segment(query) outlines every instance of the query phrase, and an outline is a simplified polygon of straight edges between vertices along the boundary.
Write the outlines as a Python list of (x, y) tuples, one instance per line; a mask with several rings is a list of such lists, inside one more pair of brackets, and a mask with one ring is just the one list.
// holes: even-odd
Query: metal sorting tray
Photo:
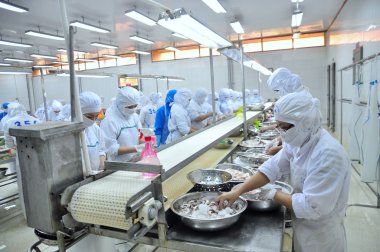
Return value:
[(285, 208), (281, 206), (280, 210), (264, 213), (251, 211), (247, 209), (236, 223), (232, 226), (224, 230), (212, 232), (205, 232), (194, 230), (188, 227), (179, 220), (171, 210), (167, 212), (167, 218), (169, 226), (168, 232), (167, 234), (168, 240), (190, 243), (201, 244), (207, 246), (228, 249), (235, 251), (257, 251), (264, 252), (281, 251), (284, 228), (284, 224), (285, 216), (284, 212)]

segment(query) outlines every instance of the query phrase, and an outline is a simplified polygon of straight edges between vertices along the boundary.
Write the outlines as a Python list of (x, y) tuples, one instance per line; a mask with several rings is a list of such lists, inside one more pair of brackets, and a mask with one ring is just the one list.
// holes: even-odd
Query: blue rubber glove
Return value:
[(161, 142), (161, 135), (156, 135), (156, 146), (154, 147), (158, 148), (160, 146)]

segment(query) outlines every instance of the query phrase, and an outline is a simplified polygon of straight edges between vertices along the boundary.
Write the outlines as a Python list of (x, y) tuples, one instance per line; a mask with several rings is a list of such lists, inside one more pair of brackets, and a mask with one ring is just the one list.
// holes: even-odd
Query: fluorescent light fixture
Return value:
[(0, 8), (6, 9), (12, 11), (22, 13), (28, 12), (29, 10), (29, 9), (15, 4), (9, 3), (11, 2), (4, 1), (0, 1)]
[(162, 80), (175, 81), (184, 81), (185, 79), (184, 78), (176, 77), (163, 77), (158, 79)]
[(78, 58), (74, 60), (76, 61), (91, 62), (97, 62), (97, 60), (95, 59), (90, 59), (82, 58)]
[(26, 69), (25, 68), (9, 67), (2, 67), (4, 68), (0, 68), (0, 74), (5, 75), (15, 75), (28, 74), (32, 74), (32, 70), (30, 68)]
[(38, 37), (49, 39), (62, 41), (65, 40), (64, 37), (52, 34), (45, 33), (37, 31), (36, 31), (29, 30), (25, 32), (26, 35)]
[(303, 0), (291, 0), (292, 3), (299, 3), (303, 2)]
[(240, 49), (237, 48), (233, 46), (229, 47), (218, 49), (218, 52), (227, 57), (239, 63), (241, 63), (241, 61), (243, 61), (243, 65), (253, 69), (265, 75), (270, 75), (272, 72), (260, 64), (255, 60), (247, 55), (248, 54), (241, 53)]
[(4, 71), (0, 71), (0, 75), (17, 75), (32, 74), (29, 72), (20, 72)]
[(159, 17), (158, 24), (170, 30), (184, 35), (184, 36), (210, 48), (216, 48), (227, 47), (232, 45), (232, 43), (217, 34), (207, 27), (202, 24), (190, 15), (182, 8), (173, 11), (172, 13), (165, 12), (161, 13)]
[(370, 24), (366, 30), (367, 32), (373, 30), (377, 28), (377, 25)]
[(110, 31), (111, 30), (107, 29), (92, 25), (76, 20), (71, 22), (70, 21), (70, 26), (78, 27), (80, 28), (89, 30), (101, 33), (110, 33)]
[(51, 63), (53, 64), (57, 64), (66, 65), (70, 64), (67, 62), (55, 61), (53, 62)]
[(174, 32), (173, 34), (172, 32), (172, 36), (178, 37), (179, 38), (188, 39), (188, 38), (178, 33)]
[(129, 17), (145, 24), (151, 26), (155, 26), (157, 22), (144, 15), (134, 10), (129, 10), (125, 12), (125, 15)]
[(237, 34), (243, 34), (244, 32), (244, 30), (239, 21), (234, 21), (236, 22), (231, 22), (230, 25)]
[(54, 68), (54, 66), (50, 65), (34, 65), (33, 68)]
[[(84, 78), (108, 78), (111, 76), (107, 75), (97, 75), (81, 74), (77, 74), (74, 76)], [(59, 73), (55, 76), (66, 77), (70, 77), (70, 74), (66, 73)]]
[(226, 11), (222, 5), (220, 4), (218, 0), (202, 0), (205, 4), (215, 12), (218, 13), (226, 13)]
[(98, 42), (92, 42), (91, 45), (93, 46), (107, 48), (112, 49), (116, 49), (119, 47), (114, 45), (108, 44), (106, 44)]
[(50, 59), (58, 59), (56, 58), (58, 57), (49, 55), (37, 54), (30, 54), (31, 57), (39, 58)]
[(108, 54), (103, 54), (102, 56), (104, 57), (118, 59), (123, 58), (121, 56)]
[(11, 64), (7, 63), (0, 63), (0, 66), (11, 66)]
[(4, 58), (5, 61), (22, 62), (20, 63), (33, 63), (33, 60), (24, 59), (14, 58)]
[[(86, 54), (87, 52), (82, 51), (78, 51), (74, 50), (74, 53), (77, 54)], [(67, 50), (62, 48), (61, 48), (56, 51), (60, 52), (67, 53)]]
[(130, 39), (140, 42), (147, 44), (154, 44), (154, 42), (150, 40), (146, 39), (136, 35), (132, 35), (134, 36), (130, 36)]
[(144, 55), (148, 55), (151, 53), (147, 52), (138, 50), (134, 50), (131, 52), (138, 54)]
[(299, 10), (295, 10), (297, 11), (293, 12), (292, 17), (292, 21), (291, 26), (294, 27), (299, 27), (301, 24), (302, 20), (303, 12)]
[(3, 40), (0, 40), (0, 45), (5, 45), (19, 47), (32, 47), (32, 45), (30, 44), (20, 43)]
[(165, 50), (172, 51), (178, 51), (176, 52), (182, 51), (174, 47), (170, 46), (168, 47), (166, 47)]
[(300, 36), (300, 32), (294, 32), (292, 38), (294, 39), (298, 39)]

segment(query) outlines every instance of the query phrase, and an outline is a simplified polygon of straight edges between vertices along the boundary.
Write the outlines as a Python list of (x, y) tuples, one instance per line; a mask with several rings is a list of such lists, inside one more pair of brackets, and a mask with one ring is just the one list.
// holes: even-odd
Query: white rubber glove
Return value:
[(134, 146), (136, 150), (136, 152), (140, 153), (144, 150), (145, 146), (145, 143), (137, 145)]
[(259, 194), (258, 198), (261, 200), (273, 200), (278, 190), (273, 188), (274, 189), (262, 189), (260, 193)]
[(272, 140), (266, 144), (265, 148), (265, 152), (271, 148), (275, 146), (277, 146), (278, 143), (277, 142), (276, 138)]

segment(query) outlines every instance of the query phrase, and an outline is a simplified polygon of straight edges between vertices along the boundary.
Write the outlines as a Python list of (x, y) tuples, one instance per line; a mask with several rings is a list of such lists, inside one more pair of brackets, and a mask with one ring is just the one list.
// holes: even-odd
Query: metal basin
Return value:
[(229, 188), (229, 183), (232, 179), (232, 175), (229, 173), (225, 171), (212, 169), (199, 169), (201, 170), (197, 170), (190, 172), (187, 176), (187, 177), (198, 189), (203, 190), (216, 191), (221, 190), (227, 188)]
[(178, 198), (172, 202), (171, 209), (174, 213), (180, 217), (182, 222), (189, 227), (193, 229), (204, 231), (216, 231), (224, 229), (232, 225), (237, 222), (241, 215), (247, 207), (247, 201), (240, 197), (237, 200), (234, 204), (240, 204), (241, 208), (238, 212), (230, 216), (210, 219), (202, 219), (194, 218), (181, 214), (179, 210), (181, 205), (186, 202), (190, 200), (195, 199), (205, 198), (209, 200), (215, 200), (217, 196), (218, 196), (222, 193), (218, 192), (196, 192), (194, 193), (189, 193), (182, 196)]
[(244, 151), (250, 150), (251, 149), (264, 150), (267, 143), (267, 141), (263, 141), (256, 138), (252, 139), (251, 139), (244, 141), (243, 141), (239, 144), (241, 149)]
[[(228, 169), (236, 170), (237, 171), (244, 173), (248, 173), (250, 177), (253, 173), (250, 169), (243, 167), (239, 165), (228, 163), (224, 163), (226, 164), (221, 164), (217, 165), (215, 169), (222, 170), (229, 172)], [(245, 178), (244, 180), (240, 179), (240, 180), (233, 177), (232, 178), (231, 182), (236, 183), (240, 183), (245, 181)], [(233, 175), (232, 172), (231, 174)]]
[(236, 153), (237, 155), (243, 163), (248, 163), (261, 164), (265, 162), (267, 160), (272, 157), (272, 156), (261, 153), (250, 152), (248, 151), (246, 152), (240, 152)]
[[(281, 205), (277, 203), (272, 200), (259, 200), (252, 198), (252, 195), (245, 193), (240, 196), (248, 202), (248, 207), (250, 210), (257, 211), (272, 211), (278, 209)], [(287, 184), (283, 182), (277, 181), (273, 184), (275, 184), (282, 187), (282, 191), (290, 194), (293, 192), (293, 188), (288, 184)]]
[(275, 130), (270, 130), (268, 131), (267, 131), (263, 133), (258, 134), (258, 138), (259, 137), (264, 140), (271, 140), (279, 136), (279, 133)]
[(262, 111), (265, 107), (266, 106), (262, 103), (255, 103), (247, 105), (248, 110), (257, 111)]

